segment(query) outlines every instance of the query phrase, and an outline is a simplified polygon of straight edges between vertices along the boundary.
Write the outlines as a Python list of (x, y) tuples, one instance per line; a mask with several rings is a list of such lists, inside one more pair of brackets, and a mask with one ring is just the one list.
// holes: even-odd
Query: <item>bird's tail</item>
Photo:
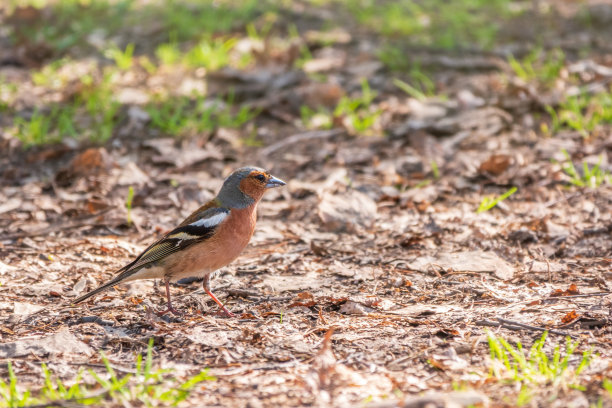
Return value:
[(124, 276), (120, 275), (109, 281), (103, 284), (97, 288), (76, 299), (72, 303), (73, 305), (80, 303), (89, 298), (101, 292), (102, 292), (124, 280)]

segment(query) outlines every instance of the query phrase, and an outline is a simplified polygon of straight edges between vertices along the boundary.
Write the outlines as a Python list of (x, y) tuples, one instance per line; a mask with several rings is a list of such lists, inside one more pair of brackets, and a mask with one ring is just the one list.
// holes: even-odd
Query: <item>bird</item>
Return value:
[(118, 270), (114, 278), (73, 301), (73, 306), (120, 283), (143, 279), (164, 279), (167, 301), (167, 309), (156, 313), (160, 316), (169, 312), (178, 315), (183, 315), (172, 306), (169, 283), (188, 277), (196, 277), (203, 278), (203, 289), (217, 304), (225, 315), (230, 317), (234, 316), (217, 298), (210, 289), (210, 277), (213, 272), (235, 260), (247, 245), (254, 232), (257, 218), (256, 207), (266, 190), (286, 185), (283, 180), (273, 176), (266, 170), (256, 167), (243, 167), (236, 170), (225, 179), (216, 197), (200, 207), (183, 221), (174, 229), (152, 244), (130, 263)]

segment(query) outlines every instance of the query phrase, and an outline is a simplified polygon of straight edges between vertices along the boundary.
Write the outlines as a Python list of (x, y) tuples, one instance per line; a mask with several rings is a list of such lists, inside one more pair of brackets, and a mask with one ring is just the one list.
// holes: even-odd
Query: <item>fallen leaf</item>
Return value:
[(112, 165), (112, 160), (105, 148), (101, 147), (99, 148), (90, 148), (76, 155), (72, 160), (69, 165), (58, 171), (55, 177), (56, 182), (61, 186), (69, 186), (75, 179), (92, 175), (99, 175), (107, 173), (110, 169)]
[(346, 58), (346, 52), (336, 48), (326, 47), (317, 51), (313, 57), (304, 63), (303, 70), (308, 73), (313, 73), (324, 72), (340, 68), (344, 66)]
[(499, 278), (503, 280), (507, 280), (512, 278), (514, 274), (514, 269), (512, 266), (492, 252), (476, 251), (465, 251), (467, 252), (447, 253), (441, 253), (436, 256), (422, 256), (407, 264), (410, 269), (426, 273), (433, 268), (452, 269), (452, 271), (493, 273)]
[(178, 168), (184, 168), (209, 159), (220, 160), (223, 156), (219, 149), (211, 144), (207, 144), (206, 148), (198, 147), (194, 142), (184, 141), (178, 147), (176, 139), (166, 138), (152, 139), (143, 142), (144, 146), (152, 148), (160, 153), (152, 158), (153, 162), (159, 164), (168, 164), (176, 166)]
[(571, 284), (567, 290), (567, 291), (569, 295), (573, 295), (580, 294), (580, 292), (578, 289), (576, 284)]
[(296, 307), (300, 306), (305, 307), (311, 307), (315, 305), (316, 305), (316, 303), (313, 295), (309, 292), (302, 292), (297, 294), (297, 300), (290, 304), (289, 307)]
[(339, 312), (344, 314), (353, 315), (365, 315), (376, 311), (375, 309), (368, 307), (361, 303), (349, 300), (341, 306)]
[(122, 167), (120, 171), (119, 176), (117, 180), (117, 185), (122, 186), (141, 186), (146, 184), (150, 182), (150, 179), (148, 175), (138, 167), (135, 163), (130, 161)]
[(377, 206), (375, 201), (365, 194), (355, 190), (351, 190), (344, 194), (337, 194), (323, 193), (318, 206), (318, 215), (326, 229), (333, 231), (355, 231), (361, 228), (368, 228), (372, 226), (377, 214)]
[(44, 307), (44, 306), (23, 302), (14, 302), (14, 308), (13, 313), (17, 315), (29, 315), (37, 312), (45, 308)]
[(340, 28), (334, 28), (334, 29), (322, 31), (308, 30), (304, 35), (306, 41), (310, 43), (321, 44), (327, 44), (331, 43), (336, 44), (347, 44), (351, 41), (352, 37), (350, 33), (344, 29)]
[(439, 337), (446, 338), (459, 336), (460, 334), (457, 330), (449, 328), (443, 328), (434, 334)]
[(1, 261), (0, 262), (0, 275), (3, 275), (7, 273), (8, 272), (16, 270), (18, 268), (6, 264)]
[(459, 357), (453, 347), (450, 347), (442, 353), (438, 354), (433, 354), (428, 360), (434, 367), (444, 371), (448, 370), (455, 371), (461, 370), (468, 367), (469, 363), (465, 360)]
[(8, 343), (0, 344), (0, 358), (14, 358), (25, 357), (32, 354), (41, 357), (58, 354), (71, 355), (79, 356), (84, 355), (88, 356), (93, 354), (93, 350), (84, 343), (76, 338), (66, 327), (49, 336), (36, 338), (28, 338)]
[(86, 287), (87, 283), (87, 279), (84, 275), (73, 287), (73, 293), (75, 296), (83, 292)]
[(562, 319), (562, 323), (565, 324), (567, 324), (577, 319), (579, 316), (574, 309), (572, 311), (567, 313)]
[(570, 296), (580, 294), (580, 292), (575, 284), (571, 284), (566, 290), (558, 289), (556, 289), (548, 296), (553, 297), (557, 297)]
[(76, 175), (97, 173), (108, 170), (110, 163), (110, 158), (108, 152), (103, 148), (89, 148), (75, 157), (70, 164), (71, 169)]
[(480, 164), (479, 171), (482, 172), (486, 172), (497, 176), (503, 173), (509, 166), (511, 162), (510, 156), (503, 154), (493, 154), (486, 160)]
[(433, 367), (439, 370), (444, 371), (445, 369), (444, 365), (433, 357), (431, 357), (426, 361)]
[(22, 200), (18, 198), (11, 198), (1, 204), (0, 205), (0, 214), (9, 212), (14, 210), (18, 208), (22, 205)]
[(337, 105), (341, 98), (345, 95), (345, 91), (338, 85), (333, 83), (323, 83), (313, 82), (298, 88), (295, 91), (304, 101), (308, 106), (314, 109), (323, 106), (332, 108)]
[(297, 295), (298, 300), (299, 299), (312, 299), (315, 297), (309, 292), (302, 292)]

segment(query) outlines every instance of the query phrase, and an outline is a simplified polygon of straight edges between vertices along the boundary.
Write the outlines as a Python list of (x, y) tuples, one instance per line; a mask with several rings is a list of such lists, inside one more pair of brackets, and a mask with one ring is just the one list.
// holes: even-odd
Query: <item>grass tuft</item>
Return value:
[(202, 40), (186, 54), (185, 59), (186, 64), (194, 68), (198, 68), (203, 67), (213, 71), (224, 67), (228, 65), (230, 61), (230, 52), (236, 44), (237, 40), (233, 38), (228, 39), (217, 38), (213, 39), (206, 39)]
[(135, 403), (149, 407), (164, 405), (170, 405), (174, 406), (186, 399), (197, 385), (205, 381), (217, 380), (205, 370), (183, 381), (179, 381), (170, 369), (153, 369), (153, 339), (149, 340), (146, 356), (143, 365), (143, 356), (138, 353), (135, 364), (136, 368), (135, 373), (122, 376), (118, 375), (103, 352), (100, 353), (107, 372), (100, 375), (91, 370), (86, 371), (95, 381), (96, 385), (89, 385), (83, 378), (83, 371), (79, 372), (71, 386), (65, 385), (60, 379), (55, 377), (44, 362), (41, 367), (44, 380), (44, 384), (40, 390), (34, 392), (29, 389), (22, 391), (9, 360), (8, 369), (9, 376), (8, 383), (0, 378), (0, 407), (21, 407), (35, 405), (46, 406), (99, 405), (103, 402), (118, 406), (130, 406)]
[(361, 84), (361, 95), (354, 97), (344, 97), (340, 99), (333, 113), (334, 117), (340, 118), (344, 118), (345, 123), (351, 132), (361, 134), (363, 134), (375, 125), (377, 120), (382, 113), (380, 109), (372, 109), (372, 103), (378, 94), (371, 89), (368, 82), (364, 79)]
[(476, 212), (479, 213), (485, 212), (491, 209), (501, 202), (503, 201), (512, 195), (517, 191), (517, 187), (513, 187), (501, 195), (497, 197), (493, 197), (487, 196), (482, 199), (480, 203), (479, 207)]
[(492, 47), (497, 39), (500, 19), (508, 19), (517, 14), (512, 8), (510, 0), (470, 0), (458, 2), (449, 2), (441, 0), (420, 1), (404, 0), (385, 2), (373, 0), (344, 0), (343, 2), (360, 23), (387, 37), (394, 38), (402, 36), (414, 44), (451, 49), (463, 46), (470, 46), (474, 44), (485, 49)]
[(126, 221), (128, 226), (131, 226), (132, 222), (131, 212), (132, 208), (133, 201), (134, 195), (134, 188), (130, 185), (129, 188), (125, 203), (125, 205), (127, 212), (126, 217)]
[(552, 119), (552, 131), (555, 133), (560, 130), (567, 129), (578, 131), (585, 138), (589, 138), (596, 135), (602, 124), (612, 124), (612, 91), (608, 92), (593, 94), (583, 93), (576, 95), (570, 96), (560, 103), (559, 107), (556, 109), (550, 106), (546, 108)]
[(146, 109), (150, 116), (152, 126), (171, 136), (180, 137), (191, 136), (214, 130), (218, 127), (226, 127), (237, 128), (256, 117), (258, 112), (246, 106), (242, 106), (234, 113), (231, 108), (231, 100), (226, 103), (219, 101), (210, 101), (201, 96), (194, 101), (186, 97), (175, 99), (170, 99), (160, 102), (150, 104)]
[(558, 49), (546, 52), (540, 48), (536, 48), (519, 61), (513, 55), (508, 58), (509, 64), (516, 76), (526, 82), (536, 82), (549, 86), (553, 85), (556, 80), (560, 78), (563, 69), (565, 65), (565, 55), (562, 50)]
[(555, 346), (551, 356), (544, 351), (547, 335), (547, 331), (536, 341), (527, 352), (519, 341), (514, 347), (506, 340), (487, 331), (491, 362), (490, 371), (490, 376), (504, 382), (517, 385), (520, 389), (517, 400), (519, 406), (529, 403), (538, 386), (544, 386), (555, 393), (568, 388), (583, 389), (579, 382), (579, 376), (590, 364), (592, 357), (592, 351), (584, 351), (581, 358), (577, 364), (572, 365), (571, 360), (578, 346), (578, 342), (574, 342), (568, 337), (563, 351), (560, 345)]
[(575, 186), (580, 187), (596, 188), (602, 185), (606, 181), (612, 185), (612, 174), (600, 168), (603, 158), (601, 155), (598, 162), (591, 169), (587, 162), (583, 161), (582, 166), (582, 170), (580, 173), (575, 167), (568, 152), (564, 148), (562, 151), (567, 160), (562, 164), (562, 168), (566, 174), (570, 177), (570, 183)]
[(133, 59), (134, 47), (135, 47), (133, 43), (129, 43), (124, 50), (122, 50), (114, 44), (105, 52), (105, 56), (115, 61), (115, 63), (120, 70), (125, 71), (130, 69), (133, 65)]

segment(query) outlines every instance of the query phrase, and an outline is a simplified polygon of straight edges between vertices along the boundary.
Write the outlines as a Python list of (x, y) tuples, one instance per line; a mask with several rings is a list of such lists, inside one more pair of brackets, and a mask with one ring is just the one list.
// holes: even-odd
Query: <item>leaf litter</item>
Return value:
[[(502, 58), (477, 55), (460, 58), (419, 49), (421, 64), (431, 68), (445, 97), (414, 97), (401, 92), (372, 50), (375, 37), (350, 31), (326, 32), (311, 28), (305, 41), (325, 42), (300, 69), (286, 63), (295, 58), (291, 47), (281, 54), (265, 48), (257, 58), (268, 62), (244, 69), (226, 68), (205, 75), (211, 96), (234, 95), (240, 103), (262, 110), (254, 125), (214, 129), (188, 139), (173, 139), (149, 131), (150, 117), (138, 96), (148, 85), (126, 74), (123, 99), (128, 117), (111, 142), (100, 148), (71, 143), (22, 151), (13, 138), (2, 135), (0, 162), (0, 359), (15, 361), (14, 370), (37, 386), (43, 377), (31, 376), (32, 363), (49, 362), (63, 379), (74, 379), (73, 365), (97, 364), (102, 349), (113, 363), (128, 366), (153, 337), (156, 361), (182, 375), (208, 368), (217, 380), (192, 393), (190, 403), (223, 406), (407, 406), (514, 406), (514, 388), (488, 377), (485, 325), (511, 341), (531, 345), (545, 328), (560, 341), (568, 334), (599, 355), (598, 360), (586, 373), (587, 392), (569, 388), (556, 398), (560, 406), (611, 401), (598, 385), (611, 374), (612, 186), (608, 182), (594, 189), (571, 188), (561, 165), (563, 148), (574, 158), (603, 155), (609, 170), (610, 126), (591, 141), (568, 129), (549, 138), (537, 133), (542, 106), (559, 100), (556, 91), (542, 94), (519, 82), (503, 83), (499, 74), (508, 68)], [(241, 258), (218, 273), (212, 287), (238, 318), (215, 317), (216, 306), (200, 291), (198, 282), (176, 284), (177, 304), (188, 313), (182, 318), (159, 318), (150, 312), (163, 303), (163, 290), (154, 282), (137, 282), (121, 285), (81, 307), (69, 307), (70, 300), (103, 281), (215, 193), (228, 171), (242, 164), (262, 165), (290, 182), (286, 189), (267, 196), (260, 206), (260, 220), (253, 241)], [(355, 122), (346, 111), (330, 119), (330, 129), (306, 129), (301, 123), (300, 106), (332, 108), (361, 89), (364, 75), (375, 92), (376, 125), (386, 136), (355, 136)], [(0, 63), (0, 73), (24, 81), (23, 93), (36, 86), (23, 78), (50, 52), (45, 44), (26, 44), (15, 50), (16, 68)], [(609, 59), (577, 61), (566, 68), (599, 86), (609, 78)], [(512, 185), (518, 192), (488, 211), (475, 213), (484, 195), (502, 195)], [(167, 81), (178, 89), (200, 89), (201, 75), (195, 72), (193, 78)], [(160, 72), (148, 78), (150, 86), (158, 86), (173, 75)], [(130, 185), (135, 189), (129, 226), (125, 201)], [(332, 78), (323, 83), (312, 73)], [(254, 134), (258, 143), (243, 142)]]

